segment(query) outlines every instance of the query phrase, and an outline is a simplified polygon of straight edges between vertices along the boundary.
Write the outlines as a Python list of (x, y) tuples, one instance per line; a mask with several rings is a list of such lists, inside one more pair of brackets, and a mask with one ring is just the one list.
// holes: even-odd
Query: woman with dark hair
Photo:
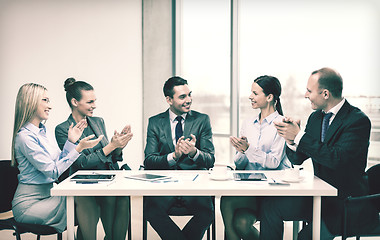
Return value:
[[(283, 121), (281, 102), (280, 104), (281, 86), (279, 80), (273, 76), (261, 76), (254, 80), (251, 89), (251, 94), (249, 97), (253, 109), (260, 109), (259, 115), (248, 119), (244, 122), (240, 131), (240, 137), (230, 136), (230, 142), (237, 152), (234, 158), (235, 165), (237, 170), (278, 170), (288, 168), (292, 166), (286, 156), (285, 149), (285, 140), (279, 136), (273, 122)], [(253, 225), (256, 221), (256, 217), (258, 210), (258, 202), (256, 197), (221, 197), (221, 211), (225, 228), (226, 236), (228, 240), (243, 239), (259, 239), (259, 232)]]
[(62, 152), (57, 147), (54, 139), (43, 123), (48, 119), (51, 107), (47, 89), (39, 84), (29, 83), (20, 87), (16, 100), (14, 126), (12, 144), (12, 165), (17, 166), (20, 172), (18, 176), (18, 185), (12, 201), (12, 209), (14, 217), (18, 222), (52, 226), (59, 232), (63, 232), (66, 227), (66, 207), (65, 197), (55, 196), (50, 196), (50, 190), (57, 179), (71, 164), (77, 160), (82, 150), (95, 146), (103, 138), (99, 135), (97, 139), (89, 140), (95, 136), (91, 135), (78, 141), (86, 125), (86, 121), (79, 121), (77, 125), (69, 124), (67, 131), (66, 138), (62, 140)]
[[(68, 125), (81, 121), (85, 119), (88, 125), (84, 130), (82, 138), (92, 134), (99, 135), (104, 135), (103, 140), (93, 148), (83, 151), (76, 162), (69, 168), (69, 174), (72, 174), (78, 170), (119, 170), (118, 162), (123, 161), (122, 155), (122, 151), (131, 139), (133, 135), (129, 125), (125, 126), (119, 134), (116, 130), (109, 143), (103, 118), (93, 117), (93, 112), (96, 107), (95, 103), (96, 99), (95, 93), (93, 87), (89, 84), (83, 81), (77, 81), (73, 78), (68, 78), (65, 82), (64, 86), (66, 93), (66, 98), (72, 112), (67, 120), (56, 127), (55, 132), (58, 145), (62, 148), (68, 132)], [(129, 197), (75, 197), (76, 212), (79, 227), (78, 238), (91, 240), (96, 239), (97, 225), (100, 217), (106, 235), (106, 239), (113, 240), (125, 239), (129, 222), (129, 208), (130, 204)]]

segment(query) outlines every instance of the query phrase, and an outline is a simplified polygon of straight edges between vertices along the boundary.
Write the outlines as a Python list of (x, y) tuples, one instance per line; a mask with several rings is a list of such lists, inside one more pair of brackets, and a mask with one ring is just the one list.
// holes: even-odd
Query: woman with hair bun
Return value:
[[(78, 158), (75, 164), (70, 167), (69, 172), (70, 175), (79, 170), (119, 170), (118, 162), (123, 161), (122, 155), (122, 151), (131, 139), (133, 135), (131, 131), (130, 125), (125, 126), (120, 133), (116, 131), (109, 142), (108, 140), (104, 121), (102, 118), (93, 116), (93, 112), (96, 107), (95, 103), (96, 99), (94, 88), (89, 84), (83, 81), (77, 81), (73, 78), (68, 78), (63, 85), (66, 92), (66, 99), (71, 109), (71, 113), (67, 120), (56, 127), (55, 131), (56, 137), (59, 147), (63, 148), (64, 140), (67, 136), (70, 124), (85, 120), (88, 126), (84, 130), (81, 139), (91, 134), (100, 135), (104, 135), (103, 140), (93, 148), (83, 151)], [(106, 239), (113, 240), (125, 239), (129, 221), (129, 214), (130, 202), (129, 197), (116, 197), (112, 196), (102, 197), (90, 197), (75, 197), (76, 213), (79, 227), (78, 234), (78, 239), (82, 239), (91, 240), (96, 239), (97, 225), (100, 217), (106, 235)]]
[[(230, 142), (237, 152), (234, 158), (235, 165), (237, 170), (279, 170), (291, 167), (291, 163), (287, 158), (285, 151), (285, 141), (277, 132), (273, 122), (280, 122), (284, 118), (280, 101), (281, 87), (279, 80), (272, 76), (263, 75), (255, 79), (251, 88), (251, 94), (249, 97), (253, 109), (260, 109), (258, 116), (251, 117), (244, 122), (240, 131), (240, 138), (232, 136), (230, 138)], [(222, 197), (220, 206), (224, 224), (226, 236), (228, 240), (243, 239), (259, 239), (259, 232), (253, 225), (256, 221), (256, 217), (258, 210), (258, 198), (249, 196), (247, 197)]]
[(12, 201), (12, 209), (15, 220), (18, 222), (51, 226), (59, 232), (63, 232), (66, 227), (66, 204), (65, 197), (55, 196), (50, 196), (50, 190), (59, 176), (77, 160), (83, 150), (95, 146), (102, 138), (101, 134), (96, 140), (89, 140), (94, 137), (94, 134), (78, 140), (86, 126), (86, 121), (80, 121), (76, 124), (70, 124), (68, 127), (66, 137), (62, 139), (62, 151), (59, 150), (53, 137), (42, 122), (46, 121), (52, 108), (50, 102), (47, 89), (39, 84), (29, 83), (20, 87), (16, 100), (13, 136), (12, 141), (12, 165), (17, 166), (20, 172), (18, 176), (18, 185)]

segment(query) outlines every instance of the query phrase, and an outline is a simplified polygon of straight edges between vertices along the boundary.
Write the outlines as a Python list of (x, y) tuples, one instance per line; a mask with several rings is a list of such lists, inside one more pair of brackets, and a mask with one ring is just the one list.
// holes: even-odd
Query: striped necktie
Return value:
[(325, 136), (327, 131), (329, 127), (329, 121), (333, 114), (334, 113), (330, 112), (326, 114), (324, 114), (322, 124), (321, 141), (324, 142)]

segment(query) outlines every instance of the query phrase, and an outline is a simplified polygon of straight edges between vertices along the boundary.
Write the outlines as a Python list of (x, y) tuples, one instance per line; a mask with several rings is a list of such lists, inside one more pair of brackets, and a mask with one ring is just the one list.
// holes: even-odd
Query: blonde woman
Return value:
[(89, 140), (95, 136), (89, 136), (81, 140), (78, 145), (74, 144), (80, 137), (86, 125), (86, 121), (80, 122), (76, 126), (70, 125), (69, 134), (62, 152), (58, 148), (54, 138), (50, 137), (49, 133), (42, 122), (48, 119), (51, 107), (47, 89), (40, 85), (32, 83), (22, 85), (19, 91), (16, 100), (14, 126), (12, 144), (12, 164), (17, 166), (20, 172), (18, 177), (19, 183), (12, 202), (13, 215), (18, 222), (46, 225), (53, 227), (59, 232), (63, 232), (66, 227), (66, 220), (65, 197), (50, 196), (50, 190), (57, 179), (78, 157), (83, 149), (90, 148), (97, 144), (102, 138), (102, 136), (94, 140)]

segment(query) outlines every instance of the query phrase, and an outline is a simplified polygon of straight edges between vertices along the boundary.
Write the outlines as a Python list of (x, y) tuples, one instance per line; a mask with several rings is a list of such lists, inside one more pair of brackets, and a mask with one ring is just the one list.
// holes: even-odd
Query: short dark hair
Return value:
[(168, 96), (172, 98), (174, 94), (173, 88), (176, 86), (185, 85), (187, 85), (187, 80), (184, 79), (178, 76), (176, 76), (169, 78), (165, 83), (163, 88), (164, 96), (166, 97)]
[(325, 67), (315, 71), (313, 71), (311, 75), (318, 74), (319, 74), (319, 80), (318, 78), (319, 88), (328, 89), (334, 98), (339, 98), (342, 96), (343, 84), (343, 80), (341, 76), (338, 72), (333, 69)]
[(72, 109), (71, 99), (74, 98), (78, 101), (80, 101), (82, 97), (82, 93), (81, 92), (82, 90), (87, 91), (94, 90), (94, 88), (89, 84), (83, 81), (77, 81), (73, 78), (69, 78), (67, 79), (66, 79), (64, 84), (64, 88), (66, 92), (66, 98), (69, 105)]

